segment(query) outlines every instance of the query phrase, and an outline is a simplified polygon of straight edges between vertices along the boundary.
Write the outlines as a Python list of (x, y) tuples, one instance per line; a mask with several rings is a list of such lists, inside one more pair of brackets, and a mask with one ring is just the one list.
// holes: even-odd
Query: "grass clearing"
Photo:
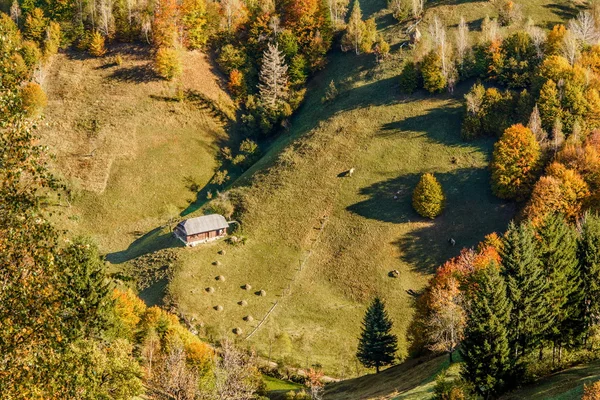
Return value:
[[(399, 96), (396, 77), (401, 67), (401, 54), (384, 65), (376, 65), (371, 57), (334, 53), (326, 70), (313, 80), (307, 99), (292, 122), (292, 127), (240, 181), (248, 184), (244, 232), (248, 237), (247, 245), (229, 248), (218, 267), (212, 265), (222, 244), (213, 244), (181, 252), (182, 265), (170, 286), (182, 311), (202, 321), (209, 336), (232, 335), (233, 328), (240, 327), (245, 331), (238, 339), (271, 359), (291, 361), (304, 368), (319, 363), (329, 373), (343, 377), (359, 375), (364, 370), (356, 364), (354, 355), (365, 305), (377, 293), (385, 298), (400, 341), (400, 355), (406, 355), (405, 333), (412, 315), (412, 297), (408, 292), (422, 288), (436, 265), (457, 254), (463, 246), (473, 246), (490, 232), (504, 230), (515, 211), (514, 205), (495, 198), (491, 193), (487, 168), (493, 140), (463, 143), (460, 138), (461, 95), (468, 87), (464, 86), (454, 95), (431, 96), (424, 94), (409, 97)], [(424, 172), (434, 172), (445, 189), (448, 200), (446, 211), (435, 221), (422, 219), (411, 208), (411, 190)], [(323, 105), (320, 101), (330, 80), (335, 81), (340, 93), (334, 102)], [(277, 305), (267, 321), (249, 341), (243, 340), (276, 301)], [(240, 288), (246, 283), (267, 291), (267, 297), (259, 297)], [(209, 294), (202, 289), (212, 284), (217, 274), (226, 275), (226, 283), (216, 283), (216, 292)], [(357, 168), (353, 178), (338, 176), (351, 167)], [(400, 279), (388, 278), (388, 272), (394, 269), (400, 270)], [(242, 321), (246, 314), (254, 316), (254, 323)], [(456, 247), (448, 245), (448, 238), (456, 239)], [(243, 299), (249, 303), (245, 308), (236, 304)], [(213, 311), (215, 305), (223, 305), (224, 311)], [(320, 231), (325, 216), (328, 220)]]
[[(211, 110), (190, 102), (177, 102), (169, 99), (175, 92), (175, 84), (158, 80), (152, 71), (148, 49), (129, 46), (117, 46), (104, 58), (88, 58), (78, 53), (59, 54), (47, 69), (44, 81), (49, 100), (45, 121), (41, 130), (42, 139), (56, 156), (55, 169), (69, 181), (75, 198), (63, 214), (62, 225), (73, 232), (93, 235), (104, 252), (114, 252), (126, 249), (135, 238), (165, 223), (168, 218), (176, 216), (196, 199), (195, 187), (203, 188), (211, 178), (216, 165), (215, 155), (222, 143), (230, 140), (221, 122), (215, 118)], [(206, 56), (197, 52), (186, 52), (184, 58), (186, 67), (181, 83), (183, 89), (202, 92), (209, 99), (227, 109), (234, 108), (226, 94), (219, 87)], [(111, 59), (116, 53), (122, 56), (124, 64), (117, 66)]]
[[(328, 67), (311, 81), (308, 97), (292, 121), (292, 127), (273, 143), (263, 158), (236, 182), (236, 186), (246, 185), (244, 229), (248, 244), (234, 247), (218, 242), (189, 249), (177, 248), (180, 264), (168, 289), (183, 313), (203, 323), (206, 336), (213, 338), (230, 337), (269, 358), (304, 367), (322, 365), (327, 374), (348, 377), (364, 373), (354, 357), (361, 321), (367, 303), (375, 294), (384, 297), (399, 338), (400, 356), (406, 356), (405, 333), (412, 315), (412, 292), (422, 288), (436, 265), (457, 254), (461, 248), (476, 245), (488, 232), (503, 231), (516, 210), (514, 204), (501, 201), (490, 193), (488, 166), (493, 140), (464, 143), (459, 136), (462, 95), (470, 85), (459, 86), (455, 94), (401, 96), (396, 80), (408, 51), (398, 49), (405, 37), (386, 10), (384, 0), (363, 1), (364, 16), (376, 15), (379, 29), (392, 44), (392, 59), (377, 65), (372, 56), (332, 53)], [(166, 101), (175, 88), (154, 79), (145, 50), (124, 50), (124, 65), (112, 66), (108, 59), (81, 59), (60, 55), (48, 70), (48, 125), (42, 132), (45, 140), (58, 155), (56, 167), (80, 190), (63, 221), (65, 229), (94, 236), (115, 265), (149, 251), (179, 246), (163, 225), (197, 199), (191, 183), (202, 189), (211, 178), (216, 163), (214, 157), (220, 144), (230, 139), (213, 113), (186, 102)], [(433, 221), (420, 218), (411, 208), (412, 189), (423, 172), (435, 173), (448, 198), (445, 213)], [(189, 53), (182, 84), (231, 109), (205, 58), (198, 53)], [(431, 5), (450, 22), (464, 13), (474, 26), (490, 11), (488, 2), (440, 1)], [(544, 24), (561, 18), (550, 5), (562, 7), (567, 3), (536, 0), (527, 5)], [(322, 104), (321, 99), (330, 80), (334, 80), (340, 93), (332, 103)], [(251, 339), (245, 339), (276, 301), (278, 305)], [(354, 177), (341, 177), (342, 172), (355, 167)], [(401, 271), (398, 280), (388, 277), (389, 270)], [(448, 245), (449, 238), (456, 239), (456, 247)], [(243, 333), (235, 337), (233, 330), (237, 328)], [(250, 283), (252, 291), (241, 288)], [(265, 289), (265, 297), (255, 293)]]

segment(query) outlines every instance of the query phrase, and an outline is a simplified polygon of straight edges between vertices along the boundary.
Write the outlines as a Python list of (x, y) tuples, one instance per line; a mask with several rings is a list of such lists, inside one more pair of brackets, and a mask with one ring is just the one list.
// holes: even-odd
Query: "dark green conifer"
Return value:
[(597, 322), (597, 316), (600, 311), (600, 218), (595, 214), (587, 213), (584, 218), (578, 249), (579, 269), (582, 285), (582, 290), (583, 300), (580, 304), (582, 315), (582, 328), (583, 332), (587, 332), (590, 326)]
[(383, 301), (377, 297), (373, 301), (367, 310), (363, 322), (363, 327), (358, 347), (357, 356), (361, 363), (368, 368), (376, 368), (377, 374), (380, 370), (380, 367), (394, 363), (397, 347), (397, 336), (391, 333), (392, 323), (386, 311)]
[(76, 238), (70, 245), (61, 250), (59, 261), (63, 273), (61, 277), (64, 283), (63, 288), (63, 304), (69, 311), (65, 316), (65, 324), (69, 325), (70, 334), (75, 337), (88, 337), (99, 333), (108, 327), (110, 299), (110, 284), (105, 274), (105, 268), (96, 245), (87, 238)]
[(464, 379), (472, 383), (477, 391), (486, 396), (497, 394), (504, 388), (510, 375), (511, 367), (508, 329), (510, 322), (511, 305), (507, 295), (506, 283), (500, 274), (499, 266), (493, 262), (490, 266), (474, 274), (473, 278), (475, 290), (469, 291), (467, 295), (470, 311), (468, 323), (465, 330), (465, 334), (460, 351), (464, 362), (461, 374)]
[(571, 324), (571, 319), (577, 316), (577, 304), (579, 304), (580, 284), (577, 265), (577, 232), (568, 225), (563, 216), (559, 215), (550, 215), (538, 230), (539, 240), (539, 254), (547, 283), (546, 294), (546, 300), (552, 323), (547, 330), (545, 338), (553, 343), (555, 348), (560, 348), (572, 335), (565, 335)]
[(512, 222), (504, 236), (501, 256), (503, 268), (503, 274), (507, 283), (508, 297), (512, 304), (511, 323), (511, 350), (515, 359), (524, 355), (538, 345), (542, 339), (545, 332), (552, 321), (544, 295), (546, 291), (547, 284), (539, 257), (533, 230), (529, 224), (516, 225)]

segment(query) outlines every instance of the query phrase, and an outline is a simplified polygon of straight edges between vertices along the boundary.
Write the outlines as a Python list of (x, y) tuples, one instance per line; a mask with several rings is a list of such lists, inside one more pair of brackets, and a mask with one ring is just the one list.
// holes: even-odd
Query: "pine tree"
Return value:
[(555, 349), (560, 348), (569, 335), (564, 335), (569, 329), (570, 321), (577, 313), (576, 307), (579, 303), (580, 283), (577, 266), (577, 234), (567, 223), (562, 215), (550, 215), (538, 231), (540, 260), (544, 268), (544, 274), (548, 285), (545, 292), (546, 300), (552, 323), (546, 333), (545, 338), (553, 343)]
[(500, 392), (506, 384), (511, 369), (508, 326), (509, 328), (511, 305), (507, 295), (506, 283), (500, 274), (498, 265), (494, 263), (474, 274), (473, 280), (477, 289), (467, 293), (470, 313), (468, 322), (460, 351), (464, 362), (461, 374), (463, 378), (472, 383), (477, 390), (485, 395), (492, 395)]
[(357, 356), (360, 361), (365, 367), (370, 368), (375, 367), (378, 374), (382, 366), (389, 365), (394, 362), (397, 349), (397, 336), (391, 333), (392, 323), (385, 309), (385, 305), (381, 299), (375, 298), (367, 310), (363, 322), (363, 327), (358, 347)]
[(600, 216), (589, 213), (584, 216), (578, 250), (579, 270), (582, 283), (582, 290), (583, 300), (580, 305), (582, 314), (582, 330), (587, 335), (588, 329), (594, 324), (598, 322), (598, 315), (600, 315)]
[(507, 283), (508, 296), (513, 306), (511, 314), (511, 333), (510, 337), (513, 356), (517, 359), (536, 347), (539, 343), (552, 320), (548, 309), (548, 305), (544, 296), (548, 286), (538, 254), (538, 249), (536, 245), (534, 232), (529, 224), (516, 225), (512, 222), (504, 236), (501, 256), (503, 268), (502, 272)]
[(266, 107), (272, 111), (274, 111), (278, 109), (282, 101), (286, 99), (287, 95), (287, 67), (283, 53), (278, 49), (278, 45), (269, 44), (267, 49), (264, 53), (260, 75), (260, 81), (259, 88), (261, 100)]
[(108, 310), (111, 303), (109, 299), (110, 287), (105, 274), (105, 268), (95, 244), (84, 238), (77, 238), (67, 247), (61, 251), (59, 260), (63, 273), (61, 277), (64, 282), (64, 293), (65, 303), (71, 310), (65, 322), (71, 325), (70, 333), (88, 338), (93, 334), (97, 334), (107, 328)]

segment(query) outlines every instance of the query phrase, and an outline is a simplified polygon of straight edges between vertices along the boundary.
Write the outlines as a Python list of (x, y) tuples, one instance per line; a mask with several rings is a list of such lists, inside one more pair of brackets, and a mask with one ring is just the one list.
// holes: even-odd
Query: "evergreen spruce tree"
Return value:
[(580, 288), (580, 282), (578, 274), (577, 247), (577, 233), (566, 222), (562, 215), (550, 215), (537, 232), (540, 239), (539, 248), (539, 255), (543, 267), (545, 278), (548, 284), (545, 293), (551, 323), (546, 333), (545, 338), (554, 344), (554, 350), (561, 347), (565, 340), (569, 339), (571, 335), (566, 335), (571, 324), (570, 320), (577, 315), (577, 304), (579, 304)]
[(92, 337), (107, 329), (109, 318), (109, 310), (111, 305), (110, 292), (110, 284), (105, 274), (105, 268), (96, 245), (85, 238), (77, 238), (71, 244), (61, 251), (59, 261), (63, 273), (61, 277), (63, 281), (63, 306), (68, 307), (71, 311), (65, 315), (65, 323), (70, 326), (69, 332), (76, 337)]
[(363, 322), (363, 327), (358, 347), (357, 356), (360, 361), (365, 367), (370, 368), (375, 367), (378, 374), (382, 366), (393, 364), (397, 347), (397, 336), (391, 333), (392, 326), (392, 322), (385, 310), (385, 306), (381, 299), (375, 298), (367, 310)]
[(516, 225), (511, 223), (503, 239), (503, 244), (501, 254), (503, 269), (503, 274), (507, 283), (508, 297), (512, 304), (511, 323), (511, 335), (510, 336), (512, 353), (516, 360), (538, 345), (551, 322), (551, 318), (544, 295), (548, 286), (540, 260), (537, 253), (538, 249), (535, 241), (534, 232), (529, 224)]
[(509, 339), (508, 329), (510, 321), (511, 304), (507, 296), (507, 289), (506, 284), (499, 271), (499, 267), (495, 262), (474, 274), (473, 279), (477, 289), (469, 292), (467, 296), (470, 312), (465, 334), (460, 351), (464, 362), (461, 374), (464, 379), (472, 383), (478, 392), (486, 396), (497, 394), (504, 388), (510, 375), (511, 369)]
[(600, 217), (595, 214), (587, 213), (584, 217), (578, 249), (579, 270), (582, 283), (582, 293), (583, 297), (580, 305), (582, 314), (581, 327), (582, 332), (587, 333), (589, 327), (596, 323), (600, 312)]

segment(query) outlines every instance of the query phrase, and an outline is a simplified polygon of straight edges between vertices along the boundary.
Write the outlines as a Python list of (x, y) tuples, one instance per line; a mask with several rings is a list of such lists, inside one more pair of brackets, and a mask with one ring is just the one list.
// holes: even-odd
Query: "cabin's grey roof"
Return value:
[(186, 235), (192, 235), (226, 228), (230, 227), (226, 220), (222, 215), (216, 214), (207, 215), (193, 218), (180, 222), (177, 227), (181, 229)]

